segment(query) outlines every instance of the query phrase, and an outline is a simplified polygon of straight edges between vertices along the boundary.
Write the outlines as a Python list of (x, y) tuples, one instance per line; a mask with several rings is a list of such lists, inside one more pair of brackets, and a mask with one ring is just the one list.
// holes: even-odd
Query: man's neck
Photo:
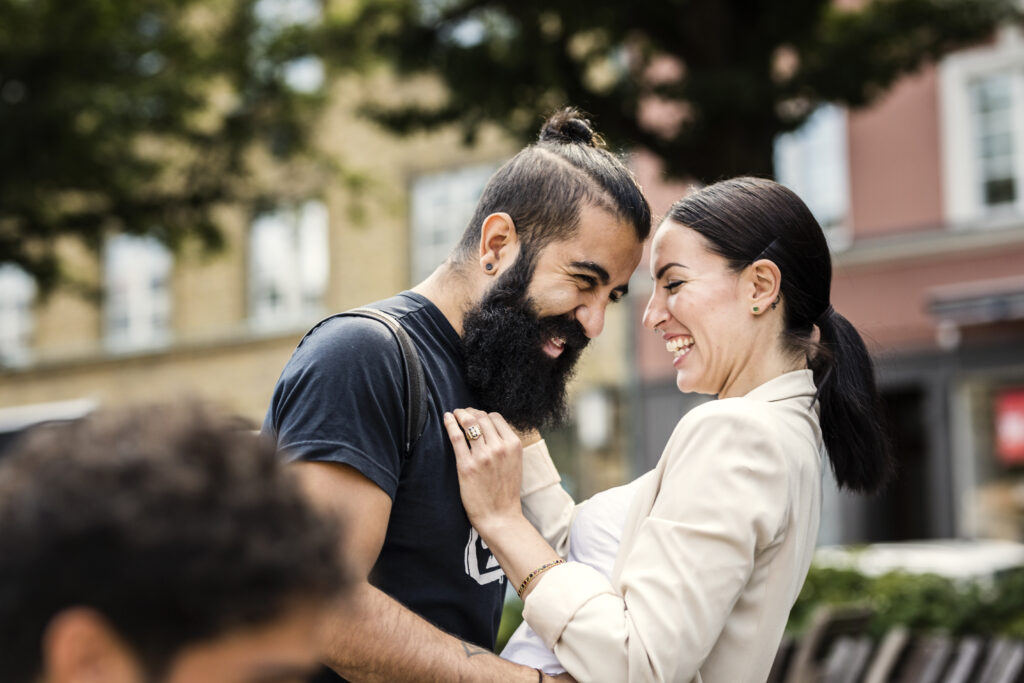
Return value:
[(427, 298), (439, 309), (453, 327), (457, 334), (462, 335), (464, 314), (479, 297), (478, 284), (468, 275), (462, 272), (455, 266), (445, 263), (440, 266), (429, 276), (410, 290)]

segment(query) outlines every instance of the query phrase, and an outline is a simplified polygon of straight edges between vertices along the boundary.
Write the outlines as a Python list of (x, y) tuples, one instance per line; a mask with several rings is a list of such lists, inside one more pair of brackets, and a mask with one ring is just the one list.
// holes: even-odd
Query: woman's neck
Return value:
[(719, 394), (719, 398), (729, 398), (745, 395), (757, 387), (786, 373), (807, 368), (806, 360), (803, 355), (784, 348), (780, 339), (776, 344), (766, 345), (761, 353), (753, 353), (735, 375), (735, 379), (727, 384)]

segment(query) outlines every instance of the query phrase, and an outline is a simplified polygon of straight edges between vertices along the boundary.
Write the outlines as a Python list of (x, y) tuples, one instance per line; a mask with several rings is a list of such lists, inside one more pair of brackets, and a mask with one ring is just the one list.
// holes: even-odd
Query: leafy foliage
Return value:
[(1024, 567), (1000, 573), (990, 581), (958, 582), (932, 574), (913, 574), (902, 572), (892, 572), (876, 577), (868, 577), (853, 570), (813, 566), (791, 612), (787, 630), (798, 634), (805, 629), (815, 608), (821, 604), (870, 606), (874, 613), (870, 626), (871, 631), (877, 638), (898, 624), (917, 632), (942, 632), (957, 635), (971, 634), (1008, 636), (1014, 638), (1024, 637)]
[(504, 603), (498, 634), (496, 641), (495, 651), (500, 653), (523, 620), (523, 603), (518, 600), (507, 601)]
[(221, 204), (261, 204), (297, 189), (254, 180), (252, 159), (269, 156), (284, 164), (310, 161), (309, 134), (325, 95), (320, 91), (300, 92), (288, 85), (289, 67), (310, 56), (320, 58), (329, 75), (340, 68), (369, 70), (380, 60), (406, 76), (437, 75), (446, 86), (440, 98), (427, 89), (382, 93), (365, 111), (399, 134), (456, 122), (470, 141), (485, 122), (493, 122), (525, 140), (534, 134), (543, 115), (566, 102), (586, 109), (615, 146), (649, 148), (663, 159), (669, 172), (705, 180), (741, 173), (771, 174), (773, 138), (800, 125), (819, 102), (832, 101), (857, 106), (871, 102), (898, 77), (950, 49), (985, 37), (997, 22), (1017, 16), (1014, 0), (868, 0), (865, 4), (817, 0), (644, 0), (598, 3), (570, 0), (326, 0), (320, 21), (279, 24), (261, 17), (261, 8), (272, 4), (318, 6), (317, 0), (0, 0), (0, 263), (15, 263), (34, 275), (44, 293), (62, 278), (55, 247), (63, 236), (75, 236), (96, 249), (111, 231), (154, 235), (173, 247), (192, 237), (213, 248), (221, 241), (214, 210)]
[(998, 22), (1018, 15), (1012, 0), (878, 0), (856, 3), (827, 0), (643, 0), (597, 3), (578, 0), (368, 0), (352, 26), (353, 36), (375, 35), (379, 51), (403, 74), (439, 73), (448, 90), (445, 100), (372, 105), (367, 112), (401, 134), (457, 121), (471, 140), (483, 122), (493, 122), (527, 140), (534, 133), (543, 114), (568, 103), (590, 112), (614, 145), (646, 147), (658, 155), (671, 173), (707, 181), (742, 173), (771, 174), (773, 138), (802, 124), (819, 102), (836, 102), (855, 107), (871, 103), (899, 77), (954, 48), (984, 38)]
[(62, 278), (55, 246), (59, 237), (74, 236), (97, 249), (108, 231), (154, 235), (173, 247), (192, 236), (208, 247), (218, 247), (222, 238), (213, 215), (216, 207), (224, 203), (259, 202), (281, 193), (283, 188), (260, 188), (250, 174), (249, 156), (261, 150), (282, 162), (300, 158), (307, 149), (307, 135), (323, 97), (317, 92), (301, 92), (288, 86), (287, 69), (322, 46), (315, 23), (272, 25), (261, 19), (257, 0), (0, 0), (0, 209), (0, 263), (13, 262), (33, 275), (45, 293)]

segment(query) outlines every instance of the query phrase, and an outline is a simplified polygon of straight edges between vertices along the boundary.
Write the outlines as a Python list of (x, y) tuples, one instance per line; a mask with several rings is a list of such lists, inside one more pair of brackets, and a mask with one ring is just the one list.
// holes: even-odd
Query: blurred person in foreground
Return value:
[[(765, 179), (737, 178), (707, 187), (677, 202), (654, 234), (650, 272), (655, 283), (643, 324), (663, 337), (679, 390), (717, 396), (682, 416), (655, 469), (629, 484), (600, 493), (577, 507), (562, 488), (542, 440), (524, 448), (501, 416), (471, 409), (444, 416), (458, 461), (461, 493), (468, 515), (524, 601), (524, 623), (501, 655), (551, 673), (567, 671), (578, 681), (761, 683), (767, 678), (792, 606), (808, 572), (819, 528), (822, 471), (827, 459), (840, 486), (865, 493), (879, 489), (890, 474), (891, 464), (870, 357), (857, 331), (830, 304), (831, 260), (823, 232), (803, 202), (787, 188)], [(520, 499), (519, 477), (531, 496)]]
[(586, 344), (601, 333), (607, 306), (624, 296), (651, 226), (650, 209), (636, 181), (621, 160), (606, 150), (588, 122), (573, 110), (563, 110), (545, 122), (537, 142), (520, 151), (490, 178), (460, 241), (445, 262), (414, 288), (371, 306), (392, 315), (409, 334), (424, 368), (427, 418), (422, 435), (407, 454), (403, 437), (407, 416), (403, 362), (396, 339), (382, 322), (354, 317), (332, 317), (319, 325), (300, 343), (277, 383), (262, 430), (290, 456), (319, 503), (350, 522), (344, 554), (355, 562), (357, 611), (333, 618), (327, 628), (325, 662), (352, 681), (539, 681), (539, 671), (513, 665), (493, 654), (507, 583), (490, 550), (471, 526), (460, 500), (454, 455), (442, 423), (443, 413), (470, 404), (500, 410), (517, 428), (528, 429), (554, 424), (565, 414), (566, 385)]
[(0, 464), (0, 680), (9, 683), (295, 683), (308, 680), (317, 663), (316, 629), (323, 603), (343, 597), (344, 580), (333, 521), (321, 517), (307, 501), (293, 472), (285, 472), (272, 448), (230, 421), (206, 414), (200, 407), (154, 406), (123, 411), (100, 412), (75, 423), (37, 427), (16, 444)]

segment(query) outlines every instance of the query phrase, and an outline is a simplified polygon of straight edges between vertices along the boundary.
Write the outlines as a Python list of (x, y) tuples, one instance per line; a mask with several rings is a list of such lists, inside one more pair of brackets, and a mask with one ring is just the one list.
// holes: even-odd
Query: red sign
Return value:
[(1001, 392), (997, 395), (995, 405), (996, 429), (996, 453), (999, 459), (1005, 464), (1019, 464), (1024, 463), (1024, 388), (1016, 388)]

